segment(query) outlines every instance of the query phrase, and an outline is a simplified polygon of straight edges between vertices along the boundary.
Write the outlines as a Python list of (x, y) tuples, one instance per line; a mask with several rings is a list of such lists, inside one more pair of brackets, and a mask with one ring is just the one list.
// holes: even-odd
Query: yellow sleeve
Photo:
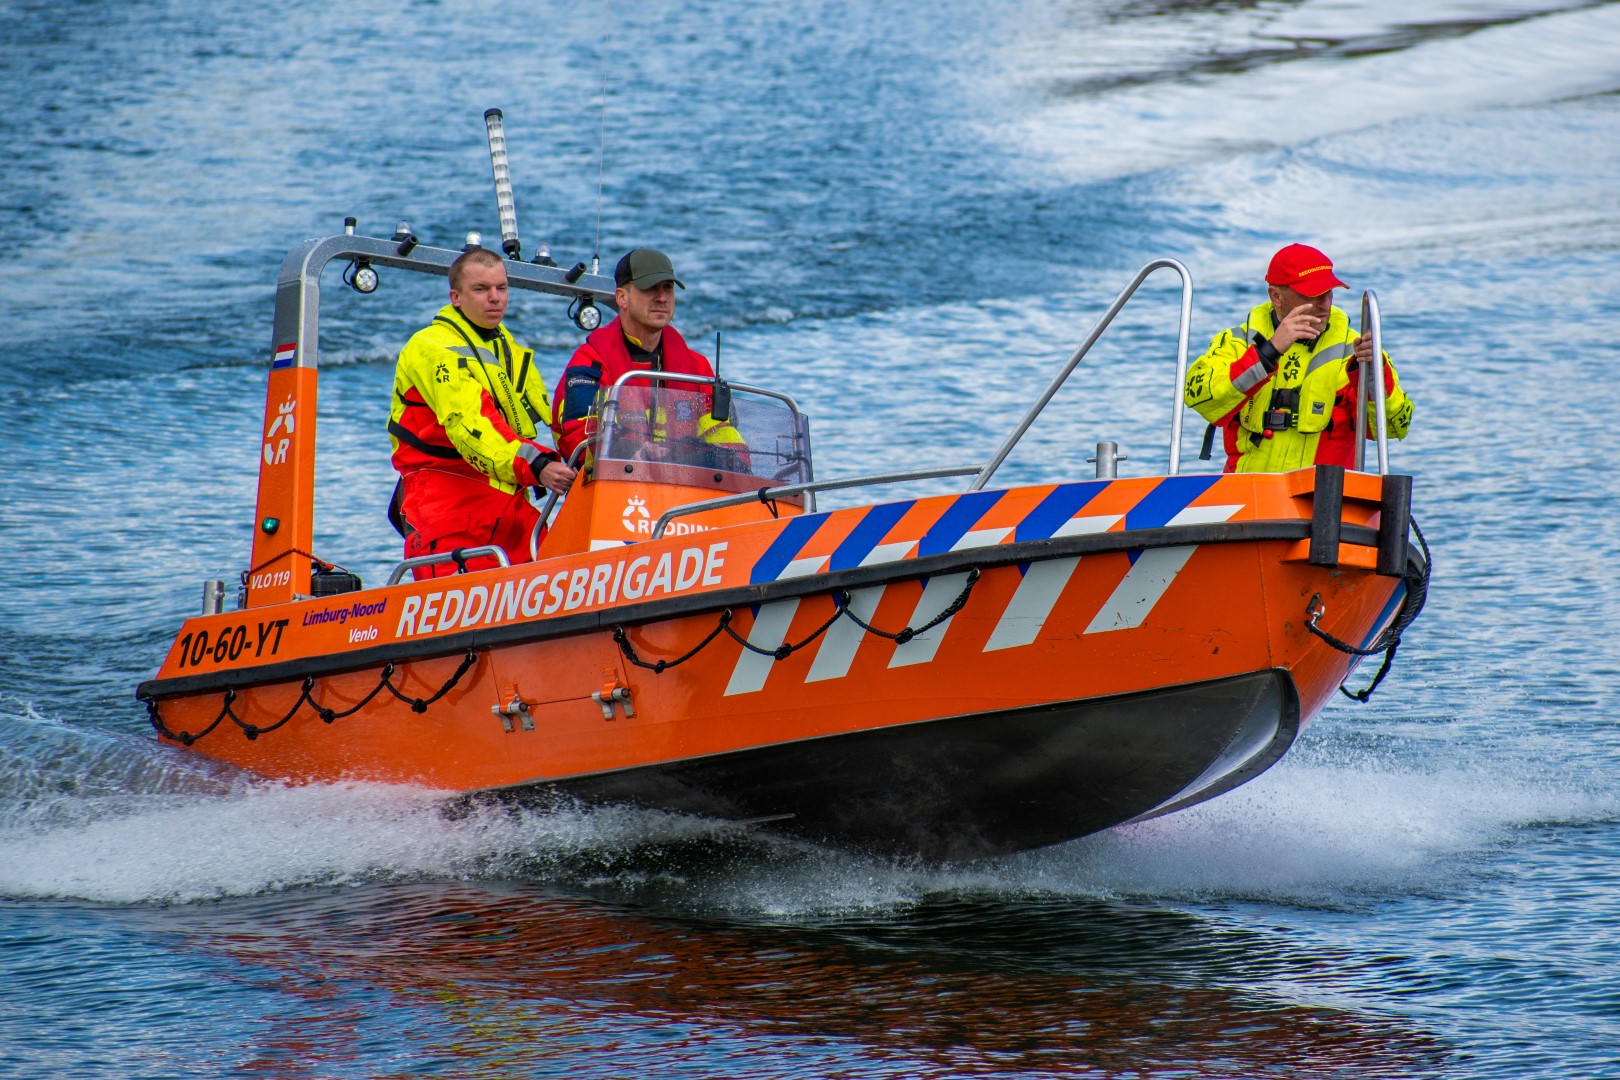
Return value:
[(502, 483), (516, 488), (526, 482), (517, 476), (514, 463), (524, 445), (500, 415), (480, 370), (485, 365), (457, 354), (429, 328), (414, 335), (399, 357), (397, 380), (417, 390), (460, 455), (474, 469)]
[[(1401, 440), (1408, 434), (1415, 409), (1415, 404), (1402, 388), (1396, 370), (1387, 353), (1384, 353), (1384, 363), (1389, 373), (1389, 379), (1386, 384), (1386, 435)], [(1366, 431), (1373, 432), (1376, 428), (1376, 403), (1370, 400), (1367, 404), (1367, 414)]]
[(1233, 383), (1232, 368), (1250, 349), (1249, 343), (1241, 337), (1242, 327), (1225, 329), (1215, 335), (1208, 349), (1189, 368), (1184, 386), (1184, 403), (1210, 423), (1218, 423), (1243, 404), (1247, 396), (1246, 391)]

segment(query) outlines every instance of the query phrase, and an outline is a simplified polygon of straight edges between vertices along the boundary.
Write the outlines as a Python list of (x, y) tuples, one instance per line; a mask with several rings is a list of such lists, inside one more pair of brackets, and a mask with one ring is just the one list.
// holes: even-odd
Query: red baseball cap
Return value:
[(1268, 285), (1287, 287), (1305, 297), (1317, 297), (1335, 287), (1348, 288), (1334, 274), (1331, 261), (1321, 250), (1302, 244), (1291, 244), (1279, 250), (1272, 258), (1265, 279)]

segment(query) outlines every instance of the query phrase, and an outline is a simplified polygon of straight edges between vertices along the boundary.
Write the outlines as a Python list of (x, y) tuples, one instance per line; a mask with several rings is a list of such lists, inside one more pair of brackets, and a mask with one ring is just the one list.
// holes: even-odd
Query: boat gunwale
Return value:
[[(1044, 538), (955, 550), (890, 562), (712, 590), (552, 618), (456, 632), (409, 642), (398, 641), (348, 652), (144, 681), (136, 687), (135, 697), (147, 701), (227, 690), (239, 691), (280, 683), (344, 674), (393, 663), (418, 661), (656, 622), (727, 609), (974, 569), (988, 569), (1067, 557), (1193, 545), (1309, 540), (1313, 530), (1310, 519), (1275, 520), (1215, 522)], [(1380, 530), (1372, 526), (1344, 524), (1340, 528), (1341, 543), (1377, 548)], [(1422, 564), (1417, 551), (1409, 551), (1408, 567)]]

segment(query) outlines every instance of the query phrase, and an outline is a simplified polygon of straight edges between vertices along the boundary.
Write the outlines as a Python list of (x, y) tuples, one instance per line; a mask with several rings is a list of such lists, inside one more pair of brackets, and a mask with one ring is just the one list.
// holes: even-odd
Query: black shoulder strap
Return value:
[(448, 460), (455, 460), (461, 457), (458, 451), (451, 447), (444, 447), (430, 444), (392, 418), (387, 425), (388, 432), (401, 442), (426, 455)]

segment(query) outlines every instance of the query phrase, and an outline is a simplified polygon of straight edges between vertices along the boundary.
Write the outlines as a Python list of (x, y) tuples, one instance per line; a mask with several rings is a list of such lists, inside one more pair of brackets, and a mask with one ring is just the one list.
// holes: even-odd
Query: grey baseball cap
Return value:
[(660, 251), (650, 248), (638, 248), (630, 251), (618, 262), (615, 272), (615, 286), (633, 285), (640, 289), (647, 289), (666, 281), (672, 281), (684, 290), (684, 284), (676, 278), (670, 259)]

